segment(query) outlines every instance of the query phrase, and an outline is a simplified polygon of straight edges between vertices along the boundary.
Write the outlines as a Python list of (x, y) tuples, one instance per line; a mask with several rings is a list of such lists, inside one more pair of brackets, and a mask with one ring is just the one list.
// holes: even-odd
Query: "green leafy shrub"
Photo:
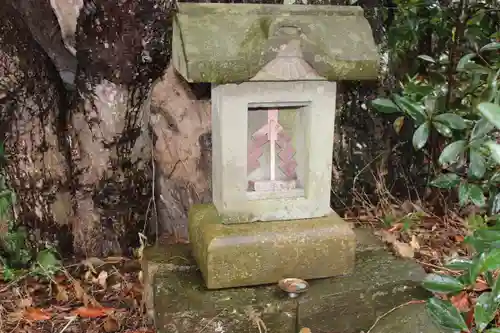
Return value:
[[(56, 272), (61, 268), (60, 262), (55, 255), (55, 250), (48, 248), (38, 252), (35, 257), (30, 250), (28, 244), (28, 232), (23, 228), (14, 224), (13, 206), (16, 199), (15, 194), (5, 185), (5, 176), (0, 168), (0, 262), (3, 273), (4, 280), (11, 280), (26, 269), (33, 275), (39, 275), (50, 278)], [(3, 147), (0, 141), (0, 165), (4, 155)]]
[[(410, 0), (397, 2), (399, 7), (394, 26), (389, 30), (388, 43), (393, 63), (405, 64), (404, 68), (408, 72), (398, 91), (391, 92), (390, 96), (376, 98), (371, 104), (379, 113), (396, 115), (393, 126), (398, 134), (404, 125), (413, 128), (412, 142), (414, 149), (425, 153), (429, 166), (426, 171), (430, 177), (429, 186), (455, 192), (460, 205), (474, 205), (480, 208), (481, 214), (470, 216), (468, 222), (471, 233), (466, 239), (474, 253), (471, 258), (455, 258), (448, 263), (448, 268), (462, 272), (458, 277), (430, 273), (423, 283), (424, 287), (437, 294), (426, 303), (430, 315), (441, 327), (457, 332), (500, 332), (494, 320), (500, 303), (500, 281), (497, 273), (500, 268), (500, 158), (500, 12), (496, 1), (454, 1), (444, 7), (438, 1)], [(483, 277), (489, 288), (479, 295), (473, 311), (463, 314), (449, 299), (465, 291), (471, 291), (478, 277)], [(412, 62), (411, 55), (418, 60)]]

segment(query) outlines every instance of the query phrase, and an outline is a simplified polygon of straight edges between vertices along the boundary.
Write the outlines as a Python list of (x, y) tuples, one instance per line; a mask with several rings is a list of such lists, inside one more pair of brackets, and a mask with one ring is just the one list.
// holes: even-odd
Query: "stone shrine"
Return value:
[(378, 56), (369, 25), (360, 8), (339, 6), (247, 5), (189, 4), (181, 4), (174, 26), (172, 48), (174, 66), (187, 82), (212, 82), (212, 182), (213, 206), (193, 207), (189, 214), (189, 233), (194, 255), (209, 289), (273, 283), (286, 276), (299, 276), (305, 279), (320, 278), (350, 273), (354, 265), (355, 237), (351, 228), (330, 209), (331, 172), (336, 93), (336, 80), (376, 79), (378, 67)]
[[(296, 332), (300, 326), (308, 326), (316, 333), (365, 328), (375, 315), (398, 302), (423, 295), (417, 283), (425, 274), (413, 263), (395, 259), (363, 232), (356, 232), (330, 208), (330, 197), (337, 80), (375, 80), (378, 74), (379, 57), (370, 27), (361, 8), (354, 6), (336, 6), (179, 3), (179, 10), (174, 21), (172, 47), (172, 61), (177, 72), (188, 82), (207, 82), (212, 84), (212, 183), (213, 205), (194, 205), (189, 212), (189, 244), (180, 244), (167, 248), (159, 245), (146, 251), (144, 263), (146, 291), (150, 310), (155, 307), (155, 318), (159, 332)], [(279, 280), (292, 277), (308, 280), (311, 289), (292, 300), (275, 286)], [(342, 311), (345, 321), (339, 320), (332, 324), (332, 311)], [(362, 298), (363, 305), (342, 307), (353, 299)], [(352, 275), (355, 265), (357, 278)]]

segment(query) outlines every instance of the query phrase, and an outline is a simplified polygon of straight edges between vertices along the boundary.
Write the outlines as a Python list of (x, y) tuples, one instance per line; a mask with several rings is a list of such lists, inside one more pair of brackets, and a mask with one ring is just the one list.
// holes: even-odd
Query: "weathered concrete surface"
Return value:
[[(358, 333), (369, 328), (379, 315), (411, 299), (424, 299), (429, 295), (418, 286), (425, 273), (415, 262), (395, 258), (386, 252), (383, 244), (374, 241), (373, 236), (364, 230), (356, 230), (358, 240), (356, 269), (354, 274), (349, 276), (309, 281), (311, 289), (297, 299), (289, 299), (278, 288), (276, 284), (256, 287), (215, 290), (206, 289), (201, 275), (191, 254), (189, 244), (151, 247), (144, 252), (143, 268), (146, 288), (145, 301), (150, 314), (154, 316), (158, 333), (191, 333), (195, 332), (214, 333), (224, 332), (253, 333), (258, 332), (257, 323), (265, 324), (269, 332), (286, 333), (296, 333), (300, 327), (308, 327), (315, 333), (337, 332), (348, 333)], [(401, 329), (400, 333), (407, 333)]]
[(274, 283), (285, 277), (299, 277), (305, 279), (321, 278), (349, 274), (353, 271), (356, 239), (350, 225), (334, 213), (327, 217), (311, 219), (262, 222), (226, 225), (222, 223), (214, 205), (194, 205), (189, 214), (189, 235), (193, 252), (208, 288), (214, 289)]
[(399, 305), (416, 298), (425, 298), (427, 294), (420, 286), (420, 282), (425, 275), (422, 269), (414, 262), (407, 260), (395, 260), (393, 256), (389, 255), (384, 251), (360, 253), (353, 275), (340, 278), (309, 281), (311, 288), (299, 301), (298, 322), (301, 327), (310, 327), (314, 333), (328, 333), (335, 332), (352, 333), (369, 328), (376, 318), (395, 306)]
[(352, 6), (309, 6), (242, 4), (179, 3), (179, 12), (175, 21), (172, 42), (174, 67), (190, 82), (205, 82), (222, 83), (247, 81), (256, 75), (263, 66), (275, 58), (281, 48), (292, 40), (299, 40), (304, 59), (320, 75), (330, 81), (376, 79), (378, 75), (379, 57), (370, 26), (360, 7)]
[(444, 333), (431, 321), (433, 320), (429, 317), (425, 308), (425, 304), (413, 304), (398, 309), (384, 317), (376, 324), (371, 333)]

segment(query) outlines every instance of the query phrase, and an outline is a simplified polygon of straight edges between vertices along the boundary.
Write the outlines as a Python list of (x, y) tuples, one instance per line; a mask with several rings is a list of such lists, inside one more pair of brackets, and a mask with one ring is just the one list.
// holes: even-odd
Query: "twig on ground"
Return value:
[(418, 260), (414, 260), (418, 263), (422, 265), (434, 268), (440, 270), (446, 271), (453, 274), (459, 274), (459, 272), (454, 270), (449, 269), (445, 267), (436, 265), (429, 263)]
[(75, 319), (76, 321), (77, 316), (71, 316), (66, 324), (61, 330), (59, 333), (63, 333), (71, 324)]
[(427, 302), (424, 300), (413, 300), (399, 305), (391, 309), (377, 318), (374, 323), (369, 329), (366, 333), (371, 333), (371, 332), (381, 319), (382, 319), (391, 313), (399, 309), (408, 305), (415, 304), (421, 304)]
[(196, 333), (202, 333), (215, 319), (222, 315), (223, 312), (222, 311), (214, 317), (210, 319), (208, 323), (201, 329)]

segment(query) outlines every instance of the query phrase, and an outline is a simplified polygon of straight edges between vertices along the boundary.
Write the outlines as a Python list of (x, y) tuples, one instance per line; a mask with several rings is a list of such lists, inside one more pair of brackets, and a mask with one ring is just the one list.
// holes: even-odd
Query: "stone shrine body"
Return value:
[(213, 205), (194, 206), (189, 213), (189, 234), (193, 253), (209, 289), (213, 289), (275, 283), (283, 277), (298, 277), (304, 279), (322, 278), (350, 273), (354, 267), (355, 233), (330, 207), (330, 196), (336, 96), (336, 81), (376, 79), (378, 69), (378, 54), (368, 23), (360, 7), (330, 6), (188, 4), (182, 3), (174, 23), (172, 60), (177, 71), (188, 82), (212, 82), (212, 183)]
[[(372, 331), (374, 321), (408, 301), (429, 297), (419, 285), (426, 272), (414, 262), (393, 257), (367, 230), (353, 229), (330, 208), (331, 179), (337, 81), (376, 79), (379, 56), (368, 23), (360, 7), (327, 6), (179, 3), (179, 10), (174, 21), (172, 61), (177, 72), (188, 82), (208, 82), (212, 84), (212, 204), (193, 206), (189, 212), (189, 244), (158, 244), (145, 250), (143, 262), (145, 301), (159, 333), (230, 333), (296, 333), (306, 327), (313, 333)], [(439, 332), (409, 319), (414, 318), (430, 323), (423, 308), (414, 308), (410, 314), (397, 314), (402, 317), (379, 331), (387, 333), (418, 332)], [(299, 294), (282, 287), (292, 280), (309, 285)]]

